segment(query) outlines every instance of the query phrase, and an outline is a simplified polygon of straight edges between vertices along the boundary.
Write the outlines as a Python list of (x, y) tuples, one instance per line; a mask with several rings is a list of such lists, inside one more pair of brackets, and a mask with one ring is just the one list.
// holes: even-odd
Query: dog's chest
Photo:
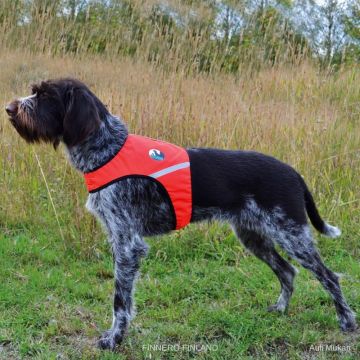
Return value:
[(175, 228), (175, 216), (171, 202), (164, 188), (158, 183), (145, 178), (129, 178), (122, 179), (98, 192), (89, 194), (86, 206), (88, 210), (98, 218), (107, 229), (115, 227), (124, 228), (132, 228), (144, 236), (156, 235), (168, 232)]

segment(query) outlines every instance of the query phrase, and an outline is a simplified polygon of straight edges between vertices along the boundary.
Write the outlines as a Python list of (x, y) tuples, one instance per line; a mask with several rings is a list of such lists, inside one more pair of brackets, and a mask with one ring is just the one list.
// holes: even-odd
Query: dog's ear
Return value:
[(66, 145), (70, 147), (78, 144), (85, 140), (88, 136), (99, 128), (101, 122), (96, 105), (91, 93), (84, 89), (80, 88), (73, 89), (70, 89), (67, 94), (67, 102), (66, 111), (63, 124), (63, 140)]

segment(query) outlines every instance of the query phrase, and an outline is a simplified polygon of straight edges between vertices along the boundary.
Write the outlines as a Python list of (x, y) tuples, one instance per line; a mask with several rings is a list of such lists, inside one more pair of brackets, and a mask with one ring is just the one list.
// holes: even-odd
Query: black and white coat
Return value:
[[(337, 275), (324, 265), (314, 244), (310, 228), (307, 221), (307, 214), (316, 229), (327, 236), (334, 237), (340, 235), (340, 230), (324, 222), (319, 215), (311, 194), (301, 176), (291, 167), (272, 157), (251, 151), (235, 151), (200, 148), (189, 148), (192, 188), (192, 222), (207, 220), (227, 221), (243, 244), (255, 255), (269, 265), (280, 281), (281, 292), (277, 302), (268, 309), (285, 312), (293, 291), (293, 282), (296, 272), (295, 268), (276, 251), (275, 244), (279, 245), (286, 253), (315, 275), (333, 299), (342, 331), (351, 331), (356, 329), (355, 317), (342, 294)], [(34, 95), (10, 104), (7, 109), (11, 121), (19, 133), (28, 141), (49, 140), (56, 145), (60, 140), (65, 143), (70, 160), (74, 167), (83, 173), (92, 171), (106, 163), (119, 152), (128, 134), (127, 128), (119, 118), (111, 115), (97, 97), (84, 85), (76, 80), (67, 79), (44, 82), (33, 89)], [(106, 229), (114, 256), (115, 288), (112, 326), (110, 330), (104, 333), (99, 341), (99, 347), (112, 349), (122, 340), (133, 314), (133, 290), (141, 259), (149, 251), (143, 237), (169, 233), (173, 229), (175, 219), (169, 199), (157, 183), (145, 178), (126, 178), (89, 195), (86, 207), (99, 219)], [(34, 123), (35, 133), (24, 127), (20, 112), (25, 112)], [(41, 98), (41, 93), (48, 93), (52, 96)], [(38, 129), (40, 121), (46, 129)]]

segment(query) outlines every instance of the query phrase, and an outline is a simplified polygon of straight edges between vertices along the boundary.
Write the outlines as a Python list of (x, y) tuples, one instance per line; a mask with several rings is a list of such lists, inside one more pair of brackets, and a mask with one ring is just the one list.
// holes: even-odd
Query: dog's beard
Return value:
[(19, 125), (28, 131), (30, 132), (34, 132), (35, 128), (34, 120), (33, 119), (32, 115), (33, 109), (33, 105), (29, 105), (32, 103), (24, 103), (26, 104), (21, 104), (19, 105), (19, 109), (17, 115)]
[(42, 141), (49, 142), (53, 144), (54, 149), (58, 149), (57, 148), (60, 142), (60, 136), (52, 136), (41, 124), (44, 122), (40, 119), (34, 117), (35, 111), (35, 104), (29, 98), (23, 101), (19, 101), (17, 114), (11, 117), (10, 116), (10, 121), (16, 130), (23, 139), (29, 143), (39, 142)]
[(10, 117), (10, 121), (17, 131), (21, 137), (25, 139), (28, 142), (32, 142), (39, 141), (39, 134), (36, 128), (36, 126), (32, 115), (33, 111), (33, 104), (32, 106), (28, 100), (24, 103), (19, 102), (18, 109), (17, 113), (13, 116)]

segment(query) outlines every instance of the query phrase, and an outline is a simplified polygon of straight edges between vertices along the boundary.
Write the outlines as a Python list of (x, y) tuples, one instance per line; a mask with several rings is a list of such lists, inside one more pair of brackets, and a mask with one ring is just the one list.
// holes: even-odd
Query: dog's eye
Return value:
[(32, 95), (36, 95), (36, 97), (38, 97), (46, 92), (43, 89), (36, 85), (33, 85), (31, 89), (31, 93)]
[(35, 85), (34, 84), (31, 88), (31, 94), (34, 95), (36, 93), (38, 93), (38, 89), (39, 90), (37, 86)]
[(43, 91), (39, 91), (39, 90), (33, 94), (36, 94), (36, 98), (43, 98), (47, 96), (47, 93)]

